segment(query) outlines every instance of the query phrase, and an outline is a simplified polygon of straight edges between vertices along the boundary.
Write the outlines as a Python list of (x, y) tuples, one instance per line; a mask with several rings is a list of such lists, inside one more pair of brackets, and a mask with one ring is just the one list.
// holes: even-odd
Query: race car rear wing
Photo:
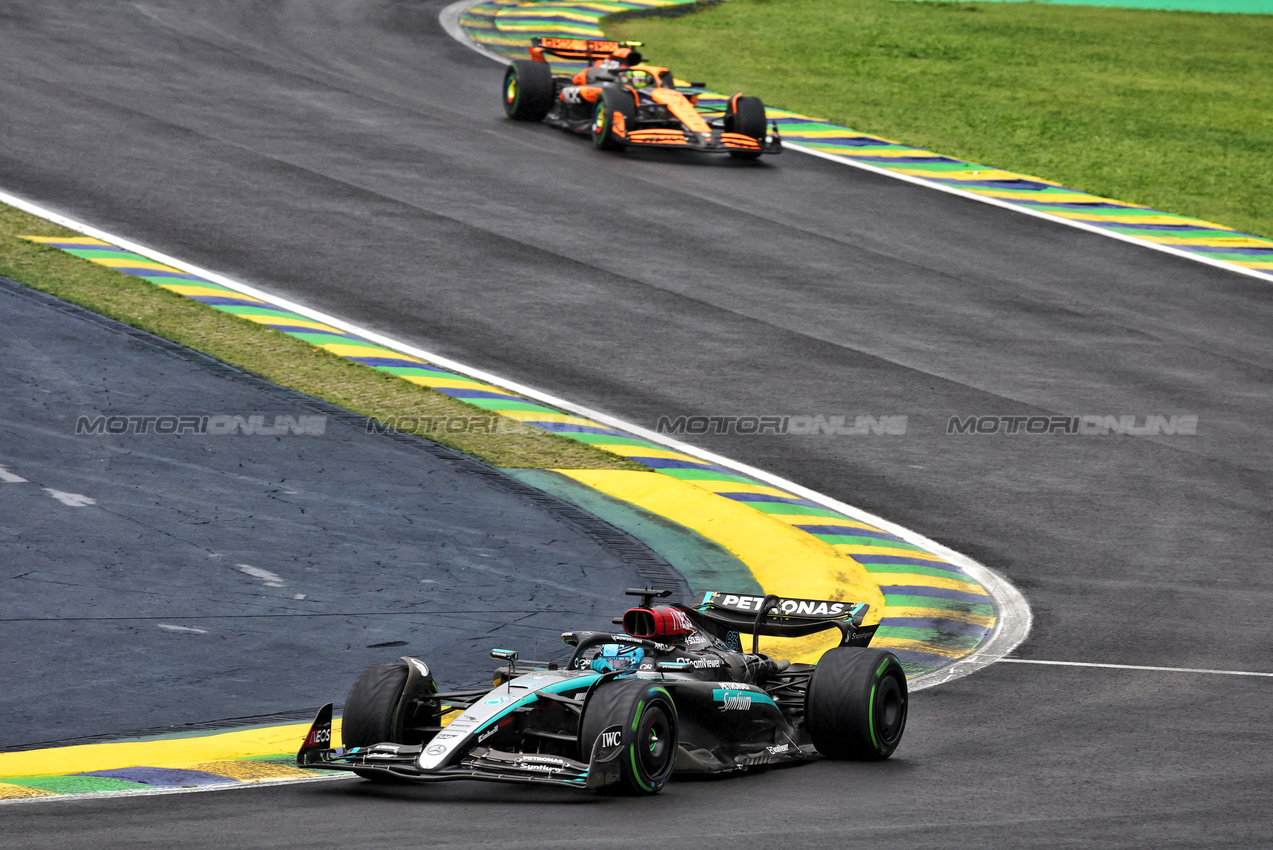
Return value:
[(537, 61), (545, 61), (542, 54), (547, 53), (564, 59), (589, 62), (611, 58), (620, 48), (633, 48), (641, 46), (642, 42), (580, 39), (549, 37), (532, 37), (529, 53)]
[(867, 646), (879, 625), (863, 626), (862, 622), (869, 608), (869, 604), (829, 600), (800, 599), (709, 591), (705, 593), (696, 606), (688, 611), (711, 632), (732, 631), (760, 636), (801, 637), (836, 627), (841, 633), (841, 646)]

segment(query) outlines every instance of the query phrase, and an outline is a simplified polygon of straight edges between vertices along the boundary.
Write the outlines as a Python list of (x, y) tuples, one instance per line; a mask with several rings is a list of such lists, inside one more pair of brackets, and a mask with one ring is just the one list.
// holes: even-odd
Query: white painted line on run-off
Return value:
[(1273, 678), (1273, 672), (1263, 672), (1200, 668), (1186, 668), (1089, 662), (1080, 662), (1011, 658), (999, 658), (999, 662), (1022, 664), (1127, 670), (1180, 673), (1222, 675)]
[(229, 781), (225, 784), (191, 787), (169, 788), (155, 788), (132, 790), (69, 793), (0, 799), (0, 806), (31, 804), (41, 804), (63, 801), (83, 800), (87, 798), (95, 799), (126, 798), (239, 790), (240, 789), (307, 783), (339, 781), (347, 781), (357, 778), (347, 775), (333, 775), (279, 778), (237, 782)]
[(72, 507), (84, 507), (96, 504), (96, 500), (90, 497), (79, 494), (61, 491), (51, 488), (41, 488), (52, 497), (63, 504)]

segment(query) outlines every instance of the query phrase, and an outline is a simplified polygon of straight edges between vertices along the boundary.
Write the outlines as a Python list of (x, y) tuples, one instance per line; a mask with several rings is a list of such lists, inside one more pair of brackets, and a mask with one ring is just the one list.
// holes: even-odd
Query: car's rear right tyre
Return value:
[(838, 647), (827, 651), (820, 659), (809, 682), (805, 700), (805, 721), (813, 743), (819, 753), (832, 758), (866, 760), (882, 760), (892, 755), (900, 742), (905, 728), (908, 704), (908, 694), (905, 674), (896, 656), (886, 650), (863, 647)]
[(588, 762), (597, 739), (608, 727), (619, 726), (622, 730), (619, 786), (614, 790), (631, 795), (649, 795), (658, 793), (671, 775), (679, 748), (679, 723), (674, 703), (668, 691), (655, 681), (628, 679), (604, 683), (589, 697), (580, 725), (581, 760)]
[(506, 115), (515, 120), (537, 122), (543, 120), (552, 108), (555, 94), (555, 85), (550, 67), (546, 63), (529, 60), (516, 59), (507, 67), (504, 79), (503, 93)]

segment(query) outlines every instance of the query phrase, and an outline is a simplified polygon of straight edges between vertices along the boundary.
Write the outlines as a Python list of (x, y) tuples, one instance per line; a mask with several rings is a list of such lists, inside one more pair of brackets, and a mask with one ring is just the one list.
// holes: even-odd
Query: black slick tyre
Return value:
[(606, 86), (598, 97), (594, 106), (591, 134), (595, 146), (602, 150), (623, 150), (626, 146), (628, 132), (632, 129), (635, 119), (635, 105), (631, 93), (618, 87)]
[(805, 701), (805, 719), (812, 741), (818, 752), (832, 759), (881, 760), (891, 756), (900, 742), (905, 728), (908, 704), (908, 693), (905, 675), (896, 656), (884, 650), (861, 647), (838, 647), (827, 651), (819, 661), (809, 683)]
[[(367, 667), (355, 681), (347, 696), (342, 716), (342, 741), (345, 749), (370, 746), (378, 743), (391, 742), (399, 743), (401, 724), (396, 714), (408, 676), (407, 665), (398, 663), (380, 663)], [(393, 776), (381, 772), (356, 770), (355, 774), (374, 781), (393, 782)]]
[(588, 700), (580, 726), (581, 759), (587, 762), (599, 735), (609, 727), (620, 726), (622, 730), (620, 783), (615, 791), (631, 795), (650, 795), (659, 792), (673, 772), (679, 747), (679, 725), (675, 706), (669, 692), (655, 681), (628, 679), (603, 683)]
[(528, 60), (516, 59), (509, 65), (504, 76), (503, 93), (505, 113), (514, 120), (537, 122), (543, 120), (552, 108), (555, 91), (555, 85), (550, 67), (545, 63)]
[[(759, 98), (749, 96), (735, 95), (728, 103), (724, 126), (726, 132), (737, 133), (751, 137), (762, 144), (766, 134), (767, 121), (765, 107)], [(731, 150), (729, 156), (740, 159), (755, 159), (761, 155), (759, 151), (749, 151)]]

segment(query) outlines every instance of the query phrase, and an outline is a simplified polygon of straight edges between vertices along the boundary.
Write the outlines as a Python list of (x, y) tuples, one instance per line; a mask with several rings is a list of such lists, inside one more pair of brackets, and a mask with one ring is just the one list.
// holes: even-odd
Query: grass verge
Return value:
[(1020, 3), (915, 2), (891, 0), (731, 0), (687, 17), (606, 20), (609, 37), (645, 41), (644, 54), (686, 79), (706, 80), (718, 92), (746, 91), (773, 105), (954, 157), (1053, 180), (1075, 189), (1215, 222), (1263, 236), (1273, 236), (1273, 66), (1273, 16), (1211, 14)]
[[(273, 382), (331, 402), (361, 415), (383, 420), (395, 417), (463, 417), (495, 415), (483, 409), (332, 354), (268, 327), (239, 319), (141, 280), (53, 249), (23, 240), (20, 236), (75, 236), (79, 234), (9, 206), (0, 205), (0, 274), (83, 307), (215, 357)], [(500, 417), (500, 425), (490, 433), (438, 433), (421, 429), (417, 433), (499, 467), (645, 469), (605, 451)]]

